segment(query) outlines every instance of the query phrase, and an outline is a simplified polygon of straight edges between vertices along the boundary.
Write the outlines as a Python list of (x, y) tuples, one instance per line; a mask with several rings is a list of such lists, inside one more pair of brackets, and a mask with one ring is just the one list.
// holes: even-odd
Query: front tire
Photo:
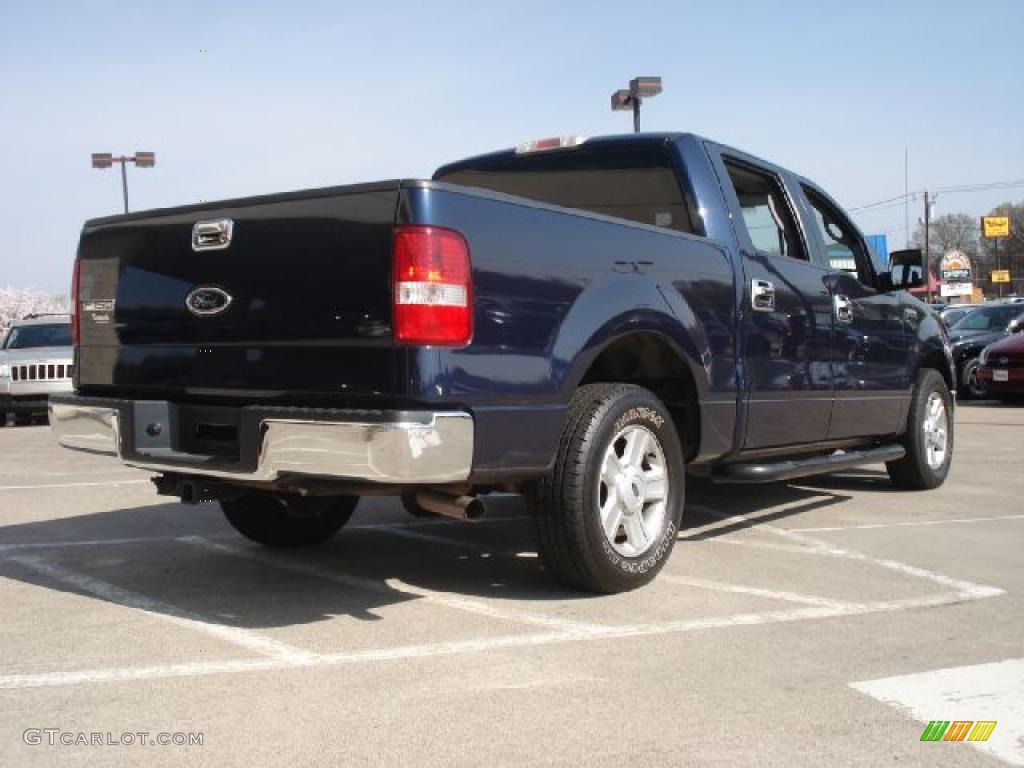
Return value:
[(237, 499), (220, 501), (220, 505), (229, 523), (246, 538), (269, 547), (286, 547), (305, 546), (324, 542), (333, 537), (350, 519), (359, 501), (358, 496), (322, 497), (308, 497), (264, 491), (247, 491)]
[(903, 439), (906, 455), (902, 459), (887, 463), (887, 469), (894, 486), (910, 490), (928, 490), (942, 485), (948, 474), (951, 464), (954, 446), (953, 401), (945, 381), (937, 371), (925, 368), (919, 374), (912, 398), (908, 420), (908, 427)]
[(966, 361), (962, 367), (961, 372), (961, 378), (962, 390), (967, 399), (983, 399), (987, 396), (987, 392), (978, 377), (978, 371), (980, 367), (980, 359), (976, 357)]
[(582, 590), (601, 593), (619, 593), (650, 583), (666, 562), (674, 546), (683, 509), (685, 473), (681, 445), (670, 413), (659, 399), (646, 389), (627, 384), (596, 384), (581, 386), (571, 401), (553, 472), (535, 485), (528, 494), (540, 558), (548, 571), (564, 584)]

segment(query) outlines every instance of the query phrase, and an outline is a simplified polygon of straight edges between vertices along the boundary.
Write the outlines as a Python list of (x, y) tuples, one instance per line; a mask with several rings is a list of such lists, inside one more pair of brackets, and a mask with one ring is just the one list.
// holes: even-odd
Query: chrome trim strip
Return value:
[(470, 414), (462, 412), (431, 412), (423, 422), (340, 422), (269, 418), (264, 420), (257, 468), (251, 472), (162, 463), (158, 460), (123, 459), (117, 410), (111, 408), (57, 402), (50, 404), (51, 430), (60, 444), (69, 448), (121, 456), (125, 464), (146, 469), (246, 481), (274, 481), (285, 473), (306, 476), (385, 483), (423, 484), (456, 482), (468, 479), (472, 466), (475, 424)]

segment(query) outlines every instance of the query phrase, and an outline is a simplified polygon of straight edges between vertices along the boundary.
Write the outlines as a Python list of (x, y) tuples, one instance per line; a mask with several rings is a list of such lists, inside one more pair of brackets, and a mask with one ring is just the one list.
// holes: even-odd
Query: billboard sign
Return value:
[(1009, 237), (1009, 216), (982, 216), (981, 221), (982, 234), (985, 239), (1004, 238)]

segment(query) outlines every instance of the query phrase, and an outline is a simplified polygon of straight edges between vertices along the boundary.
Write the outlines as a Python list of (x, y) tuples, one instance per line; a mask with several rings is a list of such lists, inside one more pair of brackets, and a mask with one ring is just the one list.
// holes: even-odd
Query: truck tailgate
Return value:
[[(283, 401), (293, 394), (330, 401), (366, 394), (398, 393), (403, 355), (392, 342), (390, 281), (392, 234), (400, 187), (397, 181), (277, 195), (93, 220), (84, 226), (79, 251), (80, 342), (76, 384), (83, 393), (129, 392), (134, 397), (160, 398), (236, 396)], [(195, 250), (192, 229), (198, 222), (231, 222), (230, 243), (221, 249)]]

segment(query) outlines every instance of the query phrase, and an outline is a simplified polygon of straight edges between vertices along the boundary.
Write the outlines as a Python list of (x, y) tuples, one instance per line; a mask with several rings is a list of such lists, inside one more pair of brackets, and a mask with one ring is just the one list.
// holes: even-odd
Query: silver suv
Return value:
[(72, 392), (73, 356), (70, 320), (69, 315), (29, 315), (24, 319), (13, 323), (0, 344), (0, 426), (7, 424), (7, 414), (13, 412), (16, 424), (29, 424), (35, 417), (45, 420), (49, 394)]

